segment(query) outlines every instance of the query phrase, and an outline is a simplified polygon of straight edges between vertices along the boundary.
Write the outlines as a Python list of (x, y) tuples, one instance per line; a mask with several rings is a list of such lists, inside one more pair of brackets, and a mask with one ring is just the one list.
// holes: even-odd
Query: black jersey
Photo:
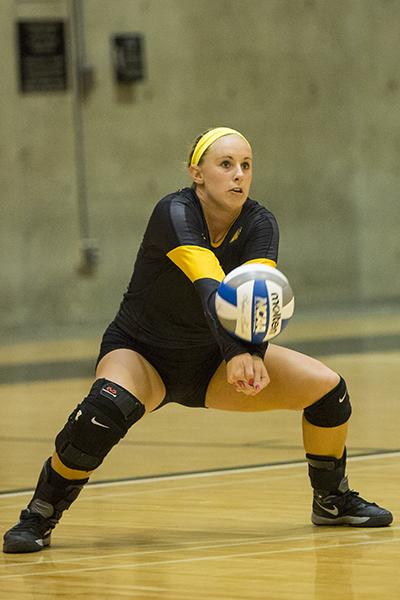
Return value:
[(141, 342), (173, 348), (189, 348), (194, 346), (218, 344), (224, 359), (228, 360), (234, 356), (248, 351), (261, 355), (265, 352), (266, 344), (254, 345), (234, 338), (223, 329), (216, 318), (214, 305), (216, 288), (227, 272), (244, 263), (254, 261), (276, 266), (279, 234), (275, 218), (266, 208), (248, 198), (244, 204), (240, 214), (218, 245), (212, 244), (200, 202), (193, 188), (185, 188), (160, 200), (153, 211), (137, 256), (132, 277), (115, 320), (118, 326)]

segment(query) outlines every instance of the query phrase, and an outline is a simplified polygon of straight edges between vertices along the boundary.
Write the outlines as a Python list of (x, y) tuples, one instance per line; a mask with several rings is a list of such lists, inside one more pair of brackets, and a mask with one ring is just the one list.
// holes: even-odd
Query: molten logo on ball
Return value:
[(271, 295), (272, 313), (272, 320), (270, 329), (271, 333), (275, 335), (275, 334), (279, 333), (282, 318), (280, 306), (280, 300), (279, 296), (277, 292), (273, 292)]

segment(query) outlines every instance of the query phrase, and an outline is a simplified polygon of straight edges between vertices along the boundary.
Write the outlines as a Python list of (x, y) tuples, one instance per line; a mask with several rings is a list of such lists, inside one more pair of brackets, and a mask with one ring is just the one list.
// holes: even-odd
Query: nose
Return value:
[(236, 180), (234, 181), (242, 179), (244, 174), (243, 170), (240, 164), (238, 165), (237, 165), (234, 179)]

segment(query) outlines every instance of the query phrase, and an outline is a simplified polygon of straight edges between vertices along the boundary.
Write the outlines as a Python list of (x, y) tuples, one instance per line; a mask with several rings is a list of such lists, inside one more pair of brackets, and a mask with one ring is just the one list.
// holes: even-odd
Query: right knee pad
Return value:
[(66, 424), (56, 438), (56, 448), (59, 458), (66, 467), (79, 470), (90, 471), (97, 468), (114, 445), (124, 437), (130, 427), (144, 415), (145, 411), (144, 405), (128, 391), (122, 387), (106, 379), (99, 379), (93, 385), (88, 396), (76, 408), (70, 415)]

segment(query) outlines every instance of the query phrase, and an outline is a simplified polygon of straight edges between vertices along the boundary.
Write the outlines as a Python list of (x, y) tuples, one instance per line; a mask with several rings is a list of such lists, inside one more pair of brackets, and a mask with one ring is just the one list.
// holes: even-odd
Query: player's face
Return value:
[(246, 200), (248, 196), (252, 179), (252, 151), (247, 142), (237, 135), (227, 135), (217, 140), (207, 151), (197, 170), (198, 181), (194, 178), (195, 183), (200, 187), (199, 191), (204, 198), (222, 207), (234, 209), (240, 209)]

